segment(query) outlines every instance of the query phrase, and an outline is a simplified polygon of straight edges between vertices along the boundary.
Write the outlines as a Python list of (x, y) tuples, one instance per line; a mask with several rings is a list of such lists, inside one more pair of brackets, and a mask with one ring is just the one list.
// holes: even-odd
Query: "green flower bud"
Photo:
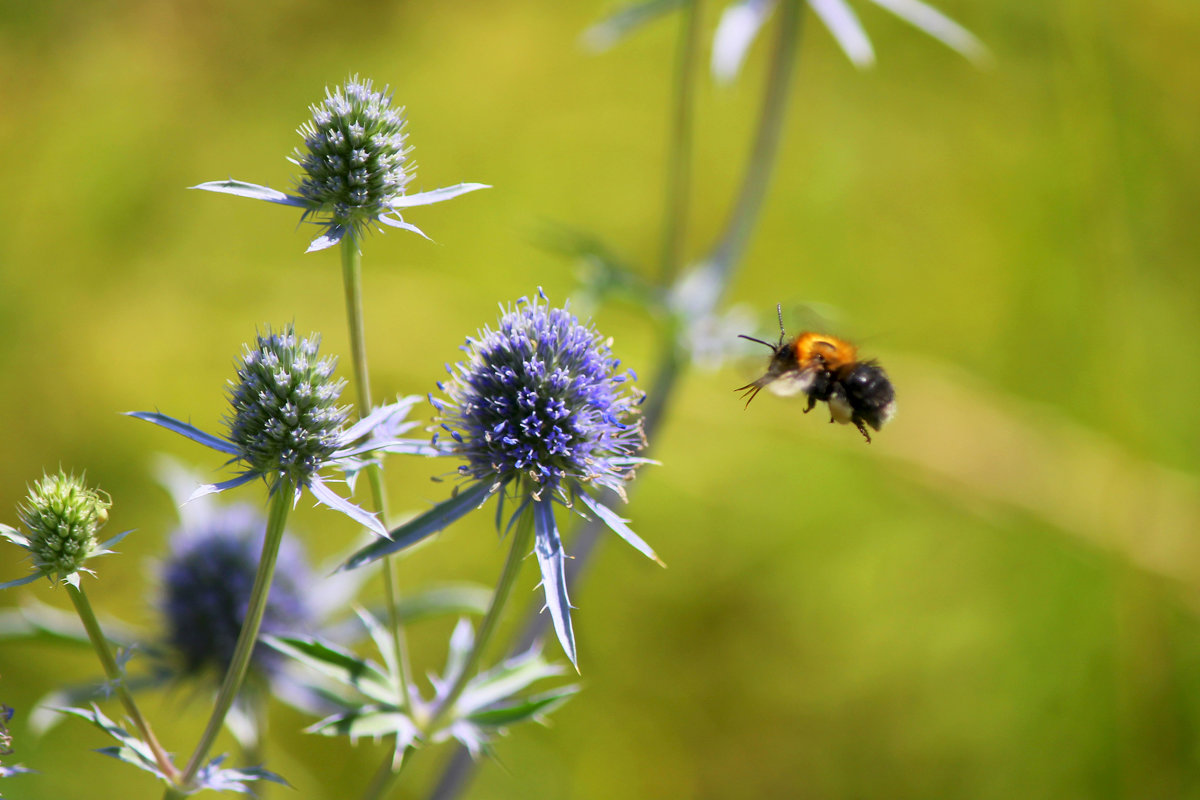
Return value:
[(56, 474), (45, 476), (32, 487), (24, 503), (18, 507), (19, 519), (28, 531), (28, 547), (35, 568), (50, 579), (64, 579), (82, 569), (84, 562), (101, 550), (95, 534), (106, 523), (111, 502), (106, 493), (86, 486), (82, 478), (60, 471)]

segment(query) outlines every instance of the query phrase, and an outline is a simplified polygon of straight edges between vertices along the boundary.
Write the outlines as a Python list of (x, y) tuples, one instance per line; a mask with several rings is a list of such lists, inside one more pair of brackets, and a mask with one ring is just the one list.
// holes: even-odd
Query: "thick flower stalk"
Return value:
[(517, 503), (508, 524), (532, 515), (534, 548), (541, 570), (547, 602), (559, 640), (573, 663), (575, 652), (564, 569), (564, 553), (555, 516), (556, 504), (586, 515), (589, 511), (646, 556), (658, 560), (653, 550), (596, 494), (605, 489), (623, 499), (625, 486), (644, 459), (638, 456), (645, 444), (638, 407), (643, 396), (632, 387), (630, 372), (622, 372), (607, 343), (592, 326), (583, 324), (566, 308), (550, 308), (541, 293), (533, 300), (523, 299), (503, 314), (497, 330), (483, 329), (462, 347), (467, 356), (450, 370), (451, 380), (439, 385), (447, 399), (429, 398), (440, 413), (440, 431), (433, 440), (441, 453), (465, 459), (457, 471), (471, 485), (439, 506), (393, 532), (389, 541), (380, 541), (359, 552), (346, 566), (354, 568), (408, 545), (451, 523), (494, 495), (498, 496), (497, 525), (504, 525), (504, 500)]
[(311, 243), (307, 252), (323, 250), (348, 237), (357, 241), (374, 222), (425, 235), (420, 229), (402, 219), (400, 209), (433, 204), (488, 186), (477, 183), (466, 183), (408, 195), (405, 189), (415, 176), (415, 166), (409, 158), (404, 109), (392, 107), (390, 90), (374, 91), (371, 81), (352, 76), (344, 85), (327, 91), (324, 101), (310, 106), (311, 118), (297, 129), (304, 141), (289, 160), (303, 170), (297, 182), (297, 195), (291, 195), (263, 186), (234, 180), (207, 182), (191, 188), (237, 195), (302, 208), (302, 219), (316, 221), (323, 230)]
[(61, 470), (55, 474), (46, 474), (30, 488), (28, 496), (18, 509), (18, 517), (26, 533), (5, 525), (0, 525), (0, 535), (27, 550), (35, 572), (29, 576), (4, 584), (0, 588), (25, 584), (44, 576), (53, 582), (69, 583), (78, 587), (78, 572), (93, 573), (83, 565), (88, 559), (113, 552), (108, 548), (124, 537), (124, 533), (100, 544), (96, 534), (107, 521), (111, 502), (105, 493), (86, 484), (82, 478)]
[(350, 427), (345, 426), (350, 409), (337, 404), (345, 382), (332, 378), (336, 359), (318, 357), (320, 336), (298, 337), (290, 324), (279, 333), (259, 334), (253, 346), (246, 345), (229, 390), (231, 412), (225, 419), (229, 434), (221, 438), (157, 412), (129, 412), (132, 416), (163, 426), (231, 457), (243, 470), (232, 479), (199, 487), (192, 497), (227, 490), (258, 478), (265, 480), (273, 494), (282, 484), (293, 488), (295, 503), (304, 489), (309, 490), (318, 502), (339, 511), (381, 535), (387, 531), (377, 517), (338, 495), (327, 484), (320, 471), (331, 464), (341, 466), (351, 478), (378, 452), (428, 453), (427, 443), (398, 439), (399, 434), (417, 424), (403, 420), (418, 398), (412, 397), (378, 408)]

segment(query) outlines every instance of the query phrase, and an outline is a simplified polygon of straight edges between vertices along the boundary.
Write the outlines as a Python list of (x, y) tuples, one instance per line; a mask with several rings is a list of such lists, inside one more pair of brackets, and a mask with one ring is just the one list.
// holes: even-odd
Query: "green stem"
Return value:
[(438, 724), (454, 706), (478, 666), (483, 652), (495, 631), (503, 609), (512, 593), (522, 562), (531, 550), (534, 530), (534, 514), (533, 503), (529, 502), (512, 532), (512, 543), (487, 612), (482, 622), (470, 654), (450, 690), (435, 710), (423, 728), (428, 734), (436, 731)]
[(159, 769), (172, 783), (178, 780), (179, 772), (155, 736), (151, 727), (141, 712), (127, 686), (84, 590), (72, 583), (66, 583), (67, 590), (101, 663), (110, 684), (114, 686), (118, 696), (131, 720), (153, 753)]
[[(341, 242), (344, 290), (359, 413), (361, 417), (371, 412), (372, 404), (365, 336), (365, 328), (362, 292), (362, 258), (357, 237), (348, 235)], [(398, 614), (397, 579), (395, 559), (387, 557), (381, 566), (389, 627), (392, 633), (393, 651), (392, 656), (399, 669), (400, 703), (403, 708), (413, 710), (412, 680), (405, 633)], [(380, 514), (386, 527), (388, 517), (388, 509), (382, 469), (378, 463), (371, 463), (366, 470), (375, 508)], [(389, 769), (395, 761), (394, 754), (389, 754), (386, 763)]]
[(683, 7), (674, 83), (674, 103), (670, 133), (668, 139), (668, 155), (665, 206), (660, 257), (660, 283), (665, 286), (671, 283), (681, 264), (691, 190), (691, 172), (694, 107), (695, 67), (699, 50), (701, 29), (700, 23), (702, 0), (689, 0)]
[(185, 789), (189, 789), (214, 742), (247, 674), (264, 613), (287, 518), (293, 503), (295, 485), (291, 479), (281, 476), (274, 487), (262, 552), (250, 597), (248, 609), (228, 668), (208, 723), (188, 763), (179, 785)]
[(762, 108), (753, 146), (737, 199), (722, 234), (708, 259), (722, 293), (728, 286), (734, 266), (740, 262), (759, 216), (777, 156), (799, 44), (804, 0), (784, 0), (781, 4), (777, 38), (766, 81)]

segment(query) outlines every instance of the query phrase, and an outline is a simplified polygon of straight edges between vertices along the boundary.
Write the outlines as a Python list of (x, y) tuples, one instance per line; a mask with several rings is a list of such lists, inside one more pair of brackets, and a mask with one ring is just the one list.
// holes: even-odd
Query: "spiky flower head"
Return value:
[(289, 323), (281, 332), (259, 333), (253, 345), (244, 345), (235, 380), (229, 382), (230, 413), (225, 419), (229, 434), (220, 437), (158, 412), (128, 412), (130, 416), (164, 427), (229, 456), (243, 468), (231, 479), (198, 487), (189, 499), (232, 489), (261, 477), (273, 492), (286, 485), (296, 502), (304, 489), (310, 491), (319, 503), (339, 511), (383, 536), (387, 531), (379, 519), (331, 490), (320, 473), (327, 466), (340, 466), (351, 489), (356, 475), (385, 452), (429, 454), (429, 442), (398, 438), (417, 424), (404, 419), (419, 397), (406, 397), (374, 409), (350, 426), (345, 425), (351, 408), (337, 405), (346, 381), (332, 378), (337, 359), (318, 357), (320, 338), (316, 333), (301, 339)]
[[(172, 551), (161, 572), (161, 607), (166, 629), (166, 639), (184, 674), (223, 674), (230, 663), (248, 606), (262, 548), (266, 519), (247, 505), (236, 505), (217, 510), (171, 534)], [(315, 614), (307, 599), (313, 579), (304, 552), (293, 536), (284, 536), (277, 558), (275, 571), (259, 634), (298, 635), (311, 630)], [(252, 668), (264, 677), (272, 677), (282, 664), (280, 654), (258, 643), (252, 655)]]
[(497, 495), (497, 524), (502, 525), (506, 495), (518, 501), (508, 526), (530, 514), (543, 589), (558, 639), (573, 664), (576, 658), (565, 572), (565, 555), (555, 516), (555, 506), (567, 506), (581, 515), (592, 514), (647, 557), (659, 561), (655, 552), (609, 506), (613, 498), (595, 490), (607, 489), (624, 499), (624, 485), (646, 459), (637, 456), (646, 444), (638, 406), (644, 396), (631, 386), (632, 371), (620, 372), (610, 344), (589, 324), (582, 324), (566, 307), (552, 309), (541, 290), (535, 299), (523, 298), (503, 312), (497, 331), (486, 327), (462, 346), (467, 358), (448, 370), (452, 379), (438, 385), (448, 400), (429, 399), (439, 412), (441, 427), (452, 441), (434, 435), (434, 454), (465, 457), (458, 472), (472, 483), (454, 496), (390, 532), (390, 536), (359, 550), (342, 567), (355, 569), (418, 542), (482, 505), (490, 496)]
[(459, 467), (459, 474), (499, 486), (523, 477), (538, 486), (557, 491), (564, 497), (580, 483), (596, 484), (620, 492), (640, 460), (635, 455), (645, 445), (638, 405), (643, 396), (631, 387), (632, 372), (619, 372), (619, 361), (612, 356), (609, 344), (589, 325), (582, 324), (567, 308), (550, 308), (541, 294), (532, 301), (525, 297), (503, 314), (497, 331), (486, 327), (461, 348), (468, 356), (449, 371), (452, 379), (439, 385), (450, 402), (433, 401), (441, 412), (441, 426), (454, 439), (453, 451), (466, 457), (467, 463)]
[(51, 580), (63, 580), (81, 570), (86, 560), (102, 551), (103, 547), (98, 543), (96, 533), (107, 521), (111, 500), (102, 491), (87, 486), (82, 478), (61, 470), (56, 474), (46, 474), (30, 488), (28, 496), (18, 508), (18, 517), (28, 532), (27, 545), (35, 568)]
[(489, 186), (479, 183), (465, 183), (409, 194), (404, 189), (415, 175), (415, 166), (407, 157), (404, 109), (392, 107), (389, 88), (375, 92), (371, 81), (352, 76), (340, 87), (326, 91), (326, 100), (310, 107), (312, 117), (297, 130), (305, 141), (289, 160), (303, 169), (295, 196), (261, 185), (232, 179), (202, 183), (192, 188), (240, 196), (303, 209), (302, 219), (315, 219), (323, 230), (310, 244), (308, 252), (320, 251), (344, 241), (353, 246), (371, 223), (379, 223), (426, 236), (418, 227), (404, 220), (400, 210), (437, 203)]
[(341, 444), (340, 435), (350, 409), (337, 403), (346, 381), (332, 378), (336, 358), (318, 358), (320, 338), (316, 333), (305, 339), (297, 337), (291, 324), (278, 333), (268, 332), (257, 336), (255, 345), (245, 345), (235, 381), (230, 382), (229, 396), (233, 414), (225, 419), (230, 429), (229, 439), (238, 450), (238, 459), (256, 474), (287, 476), (296, 486), (306, 486)]
[(327, 89), (324, 101), (309, 107), (312, 117), (297, 130), (304, 140), (303, 148), (297, 148), (290, 160), (305, 171), (298, 184), (298, 192), (308, 205), (305, 214), (318, 216), (323, 224), (340, 226), (357, 237), (369, 222), (391, 210), (391, 200), (403, 194), (405, 186), (414, 178), (415, 165), (406, 159), (412, 148), (406, 146), (404, 108), (392, 108), (389, 87), (375, 91), (370, 80), (360, 80), (354, 75), (341, 88)]

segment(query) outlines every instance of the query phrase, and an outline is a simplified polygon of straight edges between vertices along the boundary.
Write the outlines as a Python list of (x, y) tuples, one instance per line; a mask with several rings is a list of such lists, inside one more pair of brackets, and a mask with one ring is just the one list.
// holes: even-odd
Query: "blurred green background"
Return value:
[[(898, 390), (900, 415), (872, 444), (789, 401), (764, 395), (746, 412), (732, 390), (761, 371), (765, 358), (687, 375), (654, 452), (663, 465), (642, 470), (627, 516), (670, 566), (665, 572), (614, 540), (605, 544), (573, 602), (585, 692), (554, 715), (552, 728), (517, 728), (472, 785), (472, 798), (1155, 798), (1200, 797), (1200, 261), (1200, 5), (1191, 0), (1020, 2), (944, 0), (937, 5), (985, 40), (993, 63), (981, 70), (871, 5), (856, 5), (879, 54), (875, 70), (857, 72), (809, 14), (780, 162), (754, 241), (730, 294), (772, 328), (774, 303), (828, 305), (886, 366)], [(27, 483), (59, 465), (86, 472), (115, 499), (109, 531), (137, 529), (88, 586), (97, 608), (156, 632), (154, 565), (177, 514), (151, 474), (154, 453), (171, 453), (216, 476), (219, 456), (117, 412), (153, 408), (215, 429), (239, 346), (265, 323), (323, 331), (326, 351), (348, 352), (337, 255), (302, 253), (314, 232), (291, 209), (183, 189), (227, 176), (287, 188), (305, 106), (352, 72), (390, 84), (409, 114), (419, 190), (470, 180), (496, 187), (407, 215), (438, 243), (393, 231), (365, 243), (368, 336), (376, 395), (429, 392), (465, 336), (496, 318), (496, 306), (542, 287), (557, 302), (576, 290), (576, 268), (536, 244), (549, 221), (594, 232), (652, 277), (658, 246), (671, 69), (678, 19), (663, 19), (604, 55), (585, 53), (577, 36), (614, 3), (492, 2), (68, 2), (8, 0), (0, 9), (0, 146), (5, 155), (0, 238), (1, 520), (11, 523)], [(0, 648), (0, 700), (14, 707), (15, 760), (43, 773), (4, 781), (7, 798), (159, 796), (152, 780), (88, 750), (108, 744), (75, 720), (37, 741), (25, 731), (30, 702), (55, 687), (99, 674), (91, 653), (9, 643)], [(769, 43), (760, 40), (735, 85), (700, 81), (689, 257), (701, 256), (724, 221), (753, 126)], [(378, 748), (293, 734), (310, 720), (279, 710), (267, 762), (308, 798), (357, 796), (378, 762)], [(495, 580), (503, 555), (486, 513), (458, 525), (402, 563), (405, 578)], [(659, 328), (629, 305), (597, 308), (595, 322), (649, 386)], [(147, 710), (168, 748), (189, 751), (205, 719), (203, 696), (186, 689), (148, 699)], [(395, 459), (388, 468), (393, 509), (420, 509), (445, 496), (444, 463)], [(353, 535), (343, 518), (303, 503), (293, 526), (318, 559), (346, 551)], [(440, 665), (450, 622), (419, 626), (412, 635), (420, 673)], [(398, 797), (423, 797), (446, 751), (423, 752)], [(43, 583), (4, 595), (67, 606), (65, 595)], [(0, 581), (24, 573), (18, 550), (6, 548)], [(517, 596), (535, 599), (532, 566)], [(723, 4), (707, 4), (709, 32)]]

